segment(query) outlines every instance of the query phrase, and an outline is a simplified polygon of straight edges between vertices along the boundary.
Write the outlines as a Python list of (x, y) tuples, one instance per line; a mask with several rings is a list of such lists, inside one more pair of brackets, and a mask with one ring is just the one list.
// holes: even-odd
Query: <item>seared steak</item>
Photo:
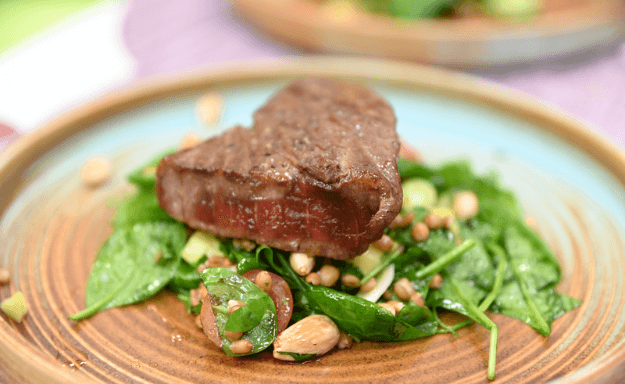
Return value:
[(390, 105), (370, 89), (327, 79), (309, 78), (298, 81), (283, 89), (254, 114), (253, 128), (234, 127), (220, 136), (209, 139), (193, 148), (167, 156), (159, 164), (157, 172), (157, 192), (160, 204), (171, 216), (195, 228), (203, 229), (222, 236), (250, 239), (260, 243), (288, 251), (295, 251), (341, 259), (353, 257), (365, 251), (370, 243), (380, 238), (384, 229), (401, 210), (402, 192), (396, 163), (399, 149), (399, 141), (395, 130), (396, 118)]

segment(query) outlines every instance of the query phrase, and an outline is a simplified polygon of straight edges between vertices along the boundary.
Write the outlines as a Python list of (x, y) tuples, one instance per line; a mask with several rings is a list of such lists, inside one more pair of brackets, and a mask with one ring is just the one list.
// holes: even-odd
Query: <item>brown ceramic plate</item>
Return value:
[[(552, 335), (545, 339), (518, 320), (492, 315), (500, 330), (496, 381), (522, 383), (551, 381), (562, 383), (615, 382), (625, 379), (624, 244), (625, 228), (625, 156), (618, 149), (572, 119), (529, 100), (474, 78), (432, 69), (387, 62), (332, 59), (311, 59), (302, 61), (275, 63), (246, 63), (238, 67), (193, 76), (138, 85), (78, 109), (47, 124), (33, 134), (16, 141), (0, 158), (0, 266), (11, 270), (11, 284), (0, 286), (0, 301), (20, 289), (24, 294), (30, 312), (20, 325), (0, 314), (0, 383), (27, 383), (128, 382), (132, 383), (251, 382), (374, 382), (485, 383), (489, 338), (486, 329), (473, 325), (459, 331), (460, 337), (442, 335), (409, 342), (385, 343), (362, 342), (350, 350), (336, 351), (308, 364), (292, 364), (273, 360), (269, 352), (254, 357), (237, 359), (227, 357), (209, 343), (173, 294), (166, 291), (141, 304), (108, 310), (77, 324), (66, 318), (84, 307), (85, 282), (98, 248), (112, 231), (109, 223), (117, 200), (129, 191), (124, 174), (192, 131), (206, 137), (236, 123), (250, 124), (252, 111), (289, 80), (306, 75), (333, 76), (369, 84), (389, 99), (398, 114), (400, 134), (433, 162), (460, 157), (470, 158), (481, 172), (492, 168), (501, 173), (503, 182), (516, 190), (528, 214), (536, 219), (539, 231), (559, 256), (564, 274), (559, 291), (583, 300), (583, 306), (555, 321)], [(96, 154), (111, 158), (114, 170), (112, 180), (97, 190), (82, 185), (79, 174), (82, 163)], [(222, 92), (226, 106), (219, 126), (199, 126), (194, 107), (199, 95), (209, 90)]]
[(549, 60), (605, 47), (620, 40), (625, 32), (625, 5), (622, 0), (543, 0), (544, 8), (540, 15), (530, 20), (516, 21), (496, 19), (477, 14), (442, 20), (401, 20), (369, 14), (348, 6), (346, 0), (319, 2), (312, 0), (233, 0), (233, 6), (244, 18), (271, 36), (296, 46), (315, 51), (354, 53), (467, 68), (524, 63)]

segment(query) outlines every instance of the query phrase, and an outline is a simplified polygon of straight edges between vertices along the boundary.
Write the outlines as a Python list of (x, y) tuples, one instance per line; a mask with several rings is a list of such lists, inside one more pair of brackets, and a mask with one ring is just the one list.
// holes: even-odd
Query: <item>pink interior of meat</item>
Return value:
[(194, 205), (189, 212), (192, 216), (191, 222), (198, 222), (215, 225), (222, 228), (228, 228), (229, 235), (235, 237), (250, 237), (262, 242), (266, 240), (271, 243), (298, 244), (304, 242), (311, 244), (318, 244), (321, 249), (325, 243), (332, 243), (343, 248), (357, 247), (368, 223), (377, 210), (372, 210), (365, 206), (359, 205), (343, 197), (337, 191), (328, 191), (309, 185), (299, 183), (296, 189), (298, 193), (288, 194), (282, 199), (248, 200), (225, 197), (221, 194), (206, 193), (202, 199), (197, 199)]

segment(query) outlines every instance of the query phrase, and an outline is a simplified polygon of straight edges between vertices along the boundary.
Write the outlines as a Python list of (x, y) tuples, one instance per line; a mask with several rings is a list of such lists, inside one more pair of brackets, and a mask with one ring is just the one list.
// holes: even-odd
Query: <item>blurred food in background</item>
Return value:
[(533, 17), (539, 14), (543, 7), (543, 0), (312, 0), (329, 7), (339, 8), (343, 7), (371, 13), (406, 19), (421, 19), (446, 18), (481, 15), (495, 17), (520, 19)]
[(459, 68), (479, 68), (527, 63), (539, 63), (614, 46), (625, 36), (625, 2), (621, 0), (233, 0), (233, 5), (241, 16), (267, 34), (295, 46), (314, 51), (353, 53), (436, 64)]

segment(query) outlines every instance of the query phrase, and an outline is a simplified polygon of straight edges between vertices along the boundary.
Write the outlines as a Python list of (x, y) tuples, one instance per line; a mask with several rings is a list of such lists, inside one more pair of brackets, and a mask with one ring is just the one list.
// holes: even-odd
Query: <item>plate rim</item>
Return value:
[[(45, 124), (40, 128), (20, 138), (0, 154), (0, 215), (26, 185), (21, 180), (30, 164), (68, 138), (122, 112), (174, 96), (193, 94), (214, 86), (242, 83), (289, 80), (305, 76), (327, 76), (359, 81), (376, 81), (407, 89), (421, 90), (472, 101), (531, 122), (534, 126), (551, 133), (593, 158), (625, 187), (625, 153), (607, 137), (583, 124), (564, 112), (521, 93), (479, 78), (442, 69), (413, 64), (375, 59), (361, 59), (337, 57), (310, 57), (291, 59), (253, 60), (189, 73), (152, 78), (137, 82), (77, 107)], [(28, 382), (40, 382), (44, 378), (51, 383), (84, 383), (87, 376), (59, 369), (58, 362), (29, 343), (2, 318), (0, 322), (0, 361), (10, 374)], [(567, 376), (567, 380), (575, 378), (580, 383), (614, 373), (625, 367), (625, 349), (598, 364), (585, 366)], [(26, 362), (21, 356), (30, 356)]]
[[(310, 0), (232, 0), (232, 5), (239, 15), (270, 36), (293, 45), (309, 50), (369, 54), (395, 59), (404, 59), (462, 68), (482, 68), (488, 65), (511, 65), (566, 56), (602, 46), (625, 35), (625, 5), (618, 0), (601, 0), (591, 1), (576, 8), (555, 11), (538, 17), (525, 23), (488, 18), (475, 18), (444, 20), (404, 20), (363, 13), (330, 18), (320, 4)], [(532, 45), (530, 56), (506, 53), (500, 57), (501, 44), (515, 42), (519, 44)], [(564, 38), (570, 38), (576, 34), (584, 35), (582, 39), (577, 38), (574, 52), (554, 53), (553, 47), (561, 44)]]

